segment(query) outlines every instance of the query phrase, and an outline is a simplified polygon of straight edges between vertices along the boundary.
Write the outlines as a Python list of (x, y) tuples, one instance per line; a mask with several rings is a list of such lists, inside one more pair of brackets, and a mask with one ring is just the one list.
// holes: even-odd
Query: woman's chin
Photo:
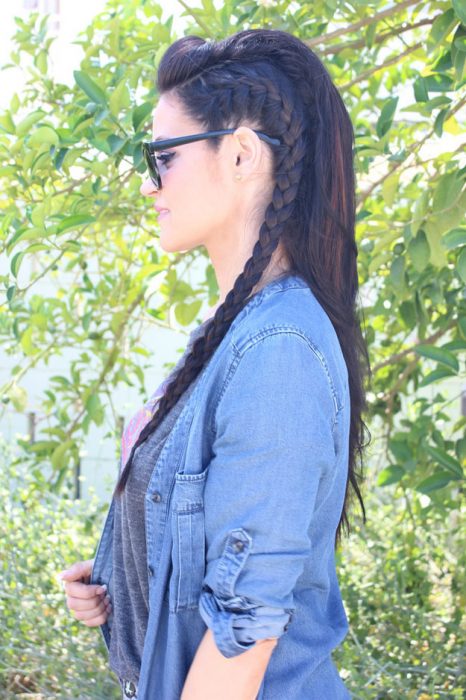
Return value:
[(170, 253), (181, 253), (189, 251), (193, 246), (186, 243), (186, 241), (177, 241), (176, 238), (170, 237), (168, 234), (161, 231), (159, 237), (159, 245), (165, 252)]

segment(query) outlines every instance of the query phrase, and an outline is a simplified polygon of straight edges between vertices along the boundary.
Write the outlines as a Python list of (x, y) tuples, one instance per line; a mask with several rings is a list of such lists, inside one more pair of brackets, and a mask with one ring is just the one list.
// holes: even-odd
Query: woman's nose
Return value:
[(156, 193), (157, 189), (154, 184), (150, 178), (147, 178), (142, 184), (140, 188), (140, 193), (144, 196), (148, 196)]

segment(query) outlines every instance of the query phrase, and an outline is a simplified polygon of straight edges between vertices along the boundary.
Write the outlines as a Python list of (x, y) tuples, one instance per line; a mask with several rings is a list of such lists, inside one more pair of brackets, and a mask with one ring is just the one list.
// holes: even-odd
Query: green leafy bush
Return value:
[(453, 502), (445, 503), (445, 495), (436, 494), (437, 504), (429, 498), (404, 492), (400, 498), (393, 498), (395, 486), (385, 489), (372, 485), (367, 495), (368, 521), (364, 526), (357, 525), (339, 555), (339, 579), (350, 625), (349, 635), (333, 655), (338, 667), (354, 694), (354, 700), (416, 699), (429, 700), (463, 698), (466, 687), (464, 659), (466, 637), (464, 628), (466, 596), (464, 573), (466, 561), (465, 511)]
[(0, 583), (0, 697), (5, 700), (25, 696), (36, 698), (77, 698), (97, 700), (120, 699), (121, 693), (117, 680), (108, 667), (105, 645), (98, 628), (89, 628), (74, 618), (66, 605), (66, 596), (55, 574), (75, 561), (92, 557), (102, 521), (102, 510), (95, 497), (87, 502), (69, 499), (37, 489), (34, 478), (26, 469), (12, 464), (12, 451), (2, 438), (0, 445)]
[[(394, 499), (387, 496), (388, 491), (375, 487), (367, 497), (368, 521), (364, 527), (356, 524), (354, 531), (338, 553), (338, 568), (342, 592), (350, 623), (350, 630), (344, 642), (334, 653), (335, 662), (355, 700), (414, 699), (430, 700), (463, 698), (464, 611), (466, 595), (460, 579), (466, 563), (464, 511), (455, 507), (434, 507), (430, 499), (422, 506), (419, 497)], [(2, 441), (0, 445), (0, 457), (3, 477), (0, 486), (0, 567), (2, 584), (0, 590), (0, 696), (5, 699), (21, 697), (96, 700), (122, 697), (116, 678), (109, 668), (107, 652), (98, 628), (89, 628), (73, 618), (65, 603), (65, 595), (55, 577), (55, 573), (77, 560), (92, 558), (107, 506), (98, 507), (96, 499), (86, 503), (39, 492), (27, 470), (12, 465), (11, 450)]]

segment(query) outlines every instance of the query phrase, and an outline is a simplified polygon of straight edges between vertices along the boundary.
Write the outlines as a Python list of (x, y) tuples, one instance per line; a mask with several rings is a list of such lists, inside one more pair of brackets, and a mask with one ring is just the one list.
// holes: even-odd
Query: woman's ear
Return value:
[(233, 148), (233, 153), (235, 160), (234, 172), (240, 174), (244, 177), (260, 169), (262, 150), (260, 140), (256, 133), (251, 128), (242, 126), (237, 128), (234, 133)]

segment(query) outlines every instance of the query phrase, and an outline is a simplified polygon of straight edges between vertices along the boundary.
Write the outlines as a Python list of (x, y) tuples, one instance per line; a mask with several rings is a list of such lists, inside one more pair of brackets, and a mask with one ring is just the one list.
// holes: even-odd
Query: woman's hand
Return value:
[(69, 610), (73, 613), (75, 618), (83, 622), (86, 626), (93, 627), (101, 625), (106, 621), (111, 611), (110, 597), (106, 593), (107, 585), (89, 584), (94, 559), (77, 562), (65, 571), (59, 572), (58, 577), (62, 580), (64, 589), (67, 595), (66, 603)]

